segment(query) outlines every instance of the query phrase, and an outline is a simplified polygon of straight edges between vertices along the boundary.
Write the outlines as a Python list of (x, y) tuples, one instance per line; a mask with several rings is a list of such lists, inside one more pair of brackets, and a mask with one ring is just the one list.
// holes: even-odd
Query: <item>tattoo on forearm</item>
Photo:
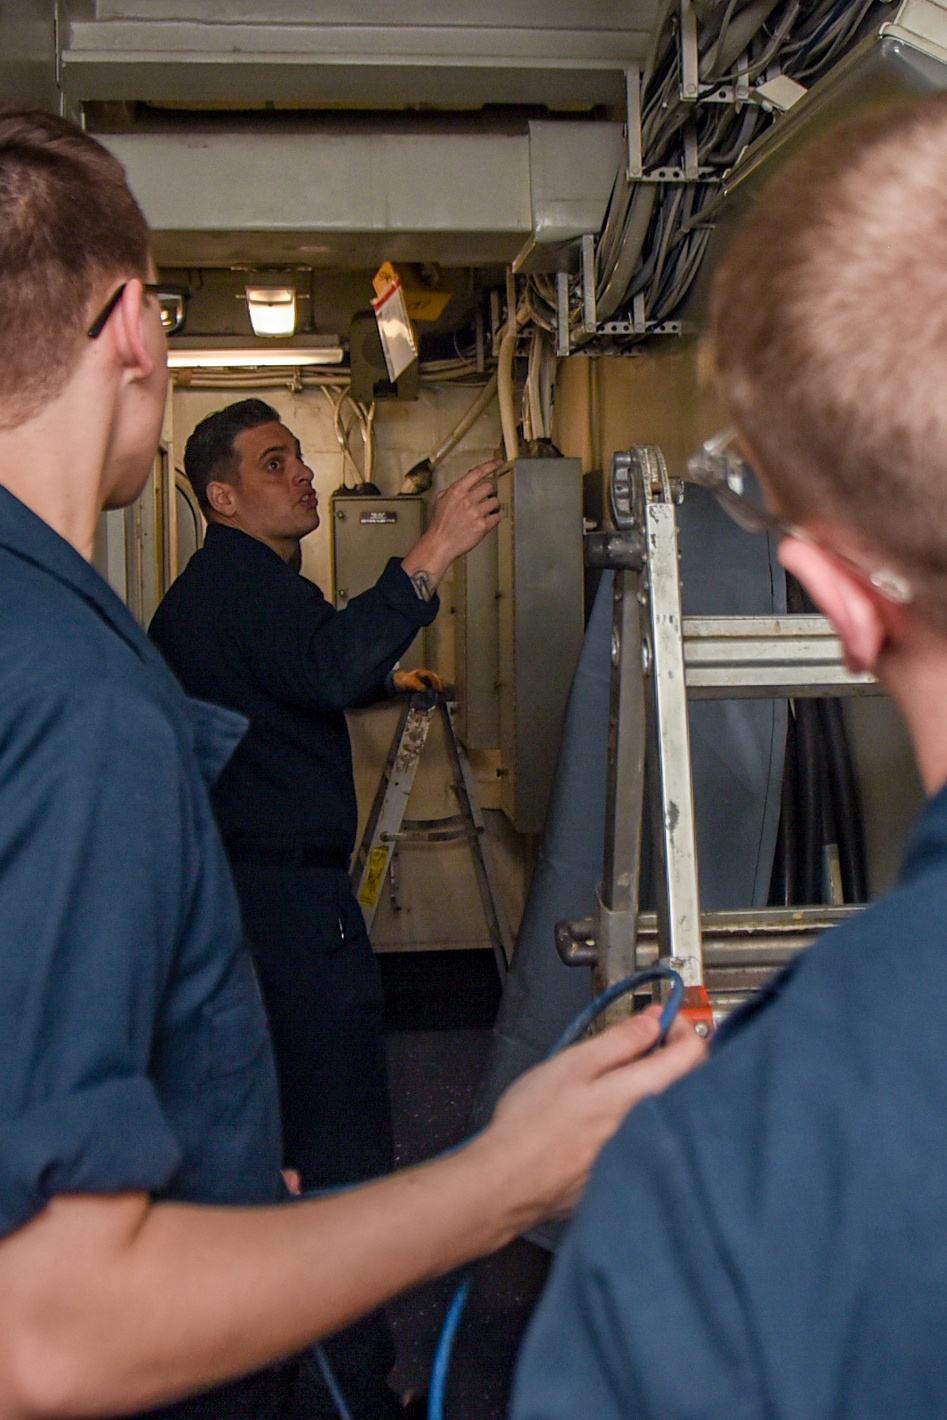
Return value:
[(424, 570), (420, 570), (410, 575), (410, 580), (418, 597), (423, 601), (428, 602), (432, 600), (434, 593), (434, 588), (432, 584), (430, 574)]

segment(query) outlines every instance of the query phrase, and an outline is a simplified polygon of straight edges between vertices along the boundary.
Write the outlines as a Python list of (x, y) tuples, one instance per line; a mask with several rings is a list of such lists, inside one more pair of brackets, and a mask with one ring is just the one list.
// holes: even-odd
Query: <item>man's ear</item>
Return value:
[(206, 491), (207, 500), (214, 513), (221, 517), (226, 518), (232, 517), (236, 510), (236, 500), (233, 485), (221, 480), (214, 480), (208, 483)]
[(141, 280), (134, 278), (127, 282), (117, 307), (111, 318), (114, 346), (127, 374), (133, 378), (146, 379), (151, 375), (155, 367), (155, 356), (149, 345), (145, 324), (146, 317), (145, 304), (146, 297)]
[(849, 572), (827, 550), (792, 536), (782, 539), (778, 555), (784, 568), (798, 579), (834, 627), (842, 644), (847, 669), (854, 673), (873, 672), (889, 633), (885, 604), (881, 594)]

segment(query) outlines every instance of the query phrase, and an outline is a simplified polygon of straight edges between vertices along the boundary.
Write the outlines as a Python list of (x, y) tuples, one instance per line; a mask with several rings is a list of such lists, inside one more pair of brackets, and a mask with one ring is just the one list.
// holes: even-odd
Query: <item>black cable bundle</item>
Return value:
[[(847, 903), (865, 902), (868, 895), (866, 854), (860, 790), (840, 700), (799, 698), (791, 702), (787, 735), (780, 822), (770, 893), (770, 905), (818, 905), (832, 901), (831, 880), (837, 874), (836, 892), (840, 883), (842, 900)], [(797, 581), (787, 575), (787, 609), (790, 614), (811, 615), (817, 610)]]

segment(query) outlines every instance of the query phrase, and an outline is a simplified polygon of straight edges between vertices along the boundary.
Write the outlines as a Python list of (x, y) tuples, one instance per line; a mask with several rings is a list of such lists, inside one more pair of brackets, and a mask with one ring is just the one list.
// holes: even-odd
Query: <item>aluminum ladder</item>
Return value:
[[(603, 876), (593, 917), (557, 923), (556, 940), (561, 958), (569, 964), (592, 966), (597, 991), (660, 958), (680, 972), (685, 982), (685, 1007), (701, 1034), (708, 1034), (718, 1019), (824, 929), (860, 911), (859, 906), (756, 909), (701, 914), (687, 697), (811, 697), (878, 693), (872, 677), (848, 673), (833, 628), (822, 616), (682, 617), (676, 507), (684, 498), (684, 484), (670, 479), (659, 447), (639, 446), (615, 455), (609, 493), (615, 530), (588, 535), (587, 561), (615, 571), (608, 757), (609, 772)], [(645, 756), (649, 743), (655, 769), (651, 789), (658, 913), (639, 912), (639, 889), (646, 792)]]
[[(404, 703), (379, 786), (355, 857), (352, 872), (353, 884), (369, 933), (396, 845), (400, 843), (442, 843), (467, 840), (488, 932), (501, 978), (506, 972), (512, 957), (512, 935), (499, 903), (495, 875), (475, 782), (465, 751), (457, 736), (450, 692), (424, 692), (404, 696)], [(435, 820), (407, 820), (405, 815), (416, 773), (435, 715), (441, 719), (452, 775), (452, 787), (458, 801), (459, 814)]]

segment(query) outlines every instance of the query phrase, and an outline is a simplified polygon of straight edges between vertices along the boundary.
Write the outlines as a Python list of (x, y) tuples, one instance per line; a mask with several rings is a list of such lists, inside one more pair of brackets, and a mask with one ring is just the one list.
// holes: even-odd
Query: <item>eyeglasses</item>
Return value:
[[(91, 339), (97, 339), (102, 332), (108, 320), (120, 301), (128, 282), (124, 281), (115, 290), (87, 330), (87, 336)], [(163, 288), (155, 284), (142, 282), (143, 290), (157, 296)]]
[(914, 600), (914, 592), (909, 582), (899, 573), (889, 567), (867, 568), (814, 536), (804, 528), (781, 518), (766, 507), (760, 485), (752, 469), (736, 447), (736, 432), (731, 426), (708, 439), (697, 453), (689, 458), (687, 465), (689, 479), (713, 493), (720, 505), (742, 529), (751, 533), (768, 532), (780, 539), (790, 537), (820, 548), (845, 565), (889, 600), (898, 604), (907, 604)]

